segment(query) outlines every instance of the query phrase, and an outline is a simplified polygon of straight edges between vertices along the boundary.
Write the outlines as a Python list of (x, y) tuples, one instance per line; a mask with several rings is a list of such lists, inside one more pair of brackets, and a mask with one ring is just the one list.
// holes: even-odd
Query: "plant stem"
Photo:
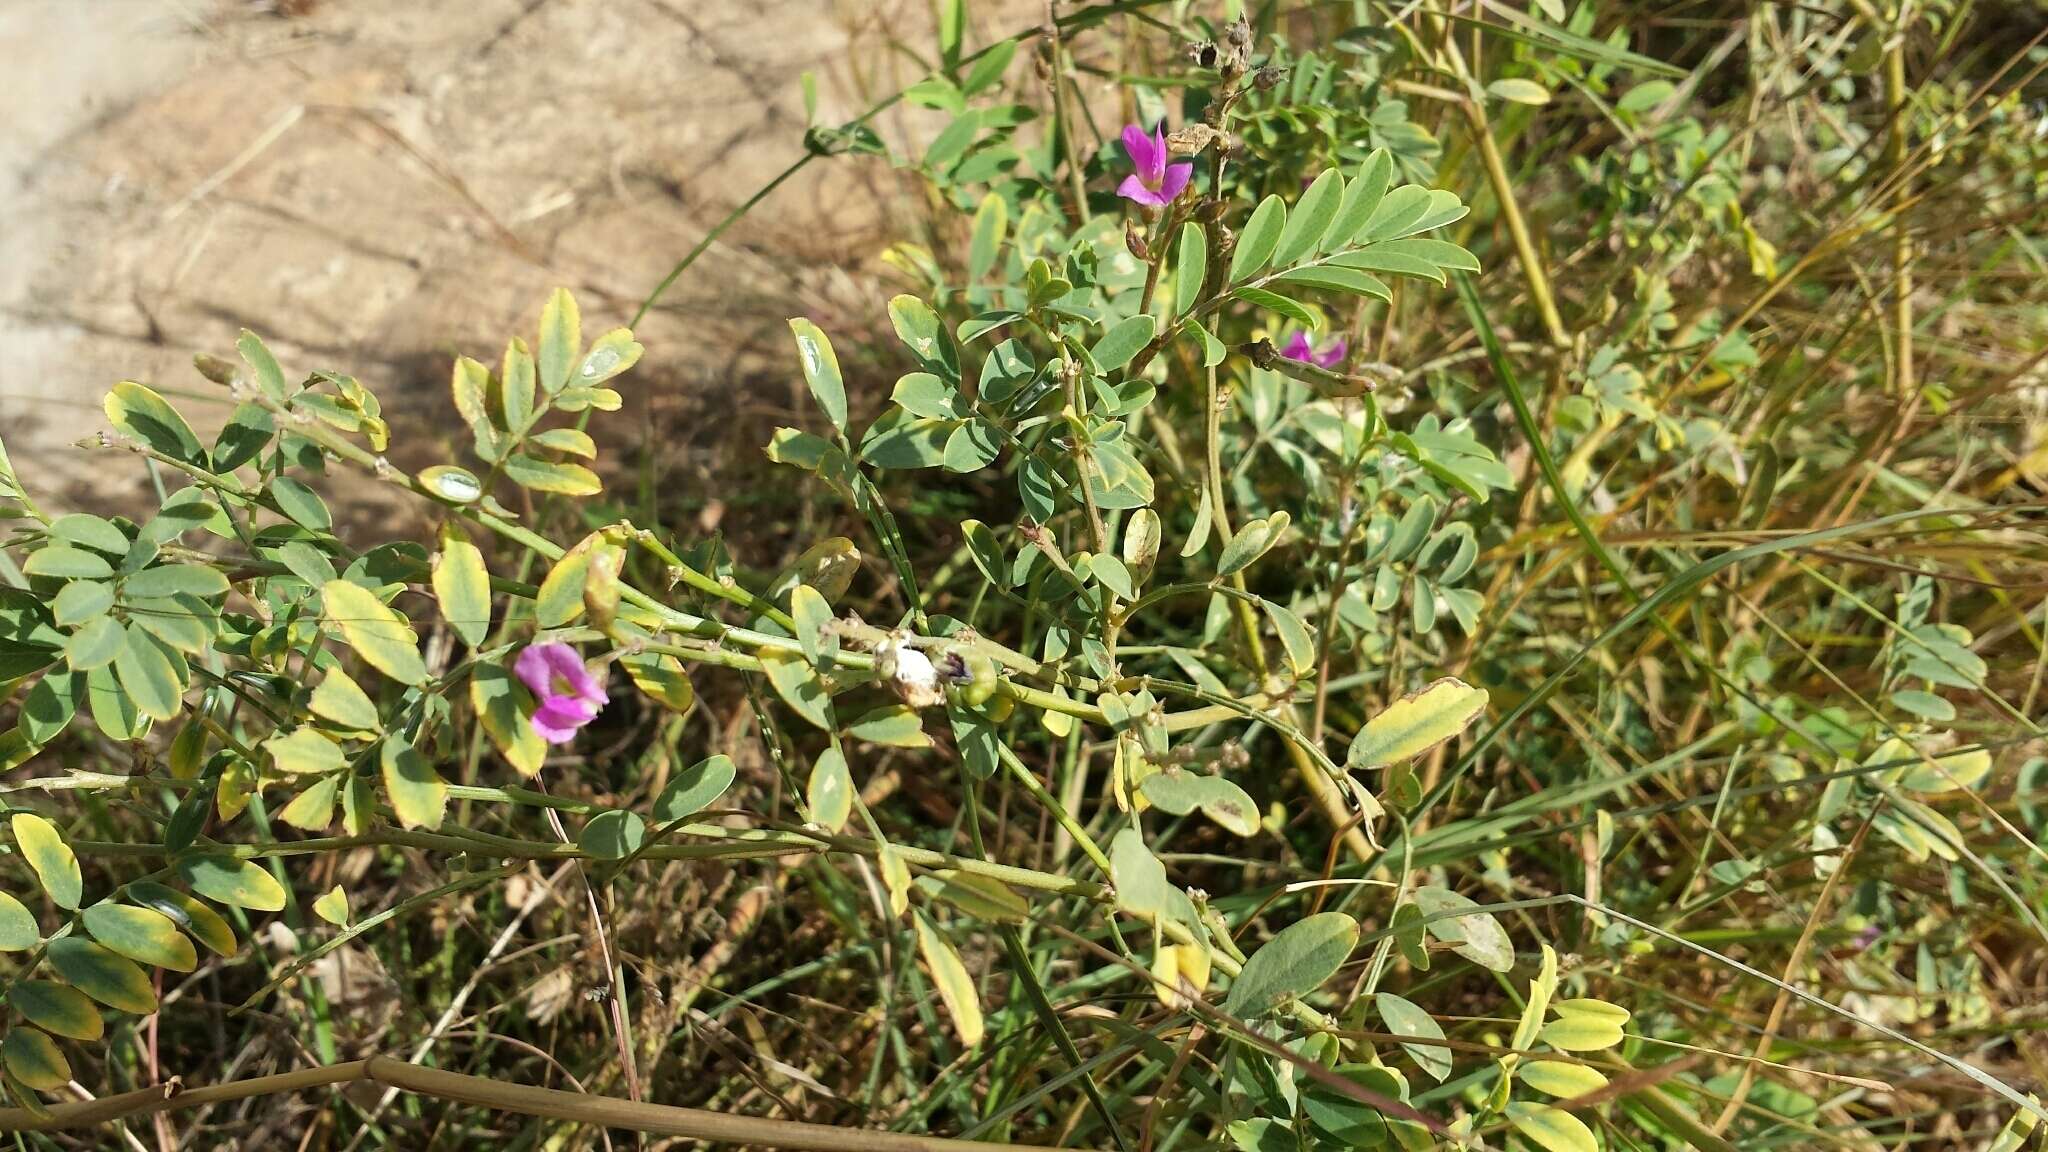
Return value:
[[(1901, 403), (1907, 402), (1915, 393), (1912, 243), (1906, 214), (1902, 207), (1892, 214), (1893, 332), (1896, 363), (1895, 395)], [(1885, 56), (1884, 91), (1889, 113), (1885, 155), (1899, 184), (1893, 192), (1902, 203), (1910, 199), (1910, 175), (1906, 170), (1908, 139), (1908, 92), (1906, 87), (1904, 32), (1910, 6), (1902, 3), (1898, 21)]]
[(1459, 102), (1467, 118), (1490, 185), (1509, 232), (1532, 299), (1540, 314), (1551, 341), (1561, 347), (1569, 346), (1571, 339), (1560, 316), (1541, 260), (1519, 208), (1513, 185), (1484, 113), (1476, 102), (1468, 99)]
[(0, 1109), (0, 1131), (52, 1131), (91, 1127), (117, 1120), (214, 1103), (366, 1082), (442, 1100), (498, 1111), (708, 1142), (816, 1152), (1010, 1152), (1014, 1145), (829, 1126), (660, 1105), (523, 1085), (409, 1064), (387, 1056), (165, 1093), (161, 1086), (89, 1101), (51, 1105), (36, 1111), (20, 1108)]

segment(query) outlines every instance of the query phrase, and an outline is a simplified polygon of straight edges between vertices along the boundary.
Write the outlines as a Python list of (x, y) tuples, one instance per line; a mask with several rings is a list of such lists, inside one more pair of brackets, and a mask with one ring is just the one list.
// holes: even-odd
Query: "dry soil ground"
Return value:
[[(134, 377), (176, 394), (197, 425), (225, 415), (224, 395), (189, 368), (193, 351), (229, 352), (240, 327), (264, 334), (291, 373), (326, 366), (356, 374), (383, 396), (399, 459), (429, 460), (457, 441), (444, 381), (453, 352), (491, 359), (509, 333), (529, 328), (546, 290), (560, 283), (578, 292), (589, 329), (626, 321), (646, 291), (726, 212), (802, 152), (801, 73), (819, 73), (826, 120), (842, 119), (917, 73), (888, 36), (923, 42), (929, 8), (913, 0), (243, 0), (0, 0), (0, 401), (0, 431), (25, 481), (52, 506), (118, 508), (141, 498), (147, 482), (131, 458), (71, 447), (104, 425), (97, 400), (112, 381)], [(804, 312), (827, 322), (862, 298), (852, 282), (901, 186), (883, 163), (815, 163), (702, 259), (639, 331), (650, 354), (630, 382), (636, 409), (612, 418), (622, 434), (654, 432), (664, 476), (707, 477), (733, 452), (757, 452), (761, 437), (736, 433), (791, 399), (784, 317)]]

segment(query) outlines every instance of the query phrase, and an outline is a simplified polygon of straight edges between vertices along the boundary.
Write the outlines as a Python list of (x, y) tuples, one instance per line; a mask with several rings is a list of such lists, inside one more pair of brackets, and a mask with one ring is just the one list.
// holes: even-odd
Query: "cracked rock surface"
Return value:
[[(141, 469), (71, 445), (106, 425), (97, 401), (111, 382), (138, 378), (172, 395), (205, 437), (227, 414), (226, 395), (190, 369), (192, 352), (230, 353), (239, 328), (261, 333), (293, 375), (324, 366), (358, 375), (382, 397), (400, 465), (427, 463), (462, 447), (445, 382), (455, 352), (494, 361), (507, 334), (530, 330), (546, 290), (559, 283), (577, 292), (588, 332), (628, 321), (644, 294), (725, 214), (802, 153), (801, 73), (819, 74), (822, 120), (837, 121), (913, 78), (914, 65), (886, 46), (930, 19), (923, 3), (801, 0), (297, 0), (293, 3), (23, 0), (0, 8), (7, 105), (27, 112), (0, 125), (0, 430), (24, 479), (51, 508), (127, 509), (149, 490)], [(859, 274), (909, 186), (882, 161), (813, 163), (707, 253), (639, 329), (649, 358), (628, 382), (629, 410), (609, 417), (612, 445), (653, 433), (664, 474), (709, 477), (726, 457), (753, 453), (802, 387), (785, 368), (788, 315), (868, 329)], [(376, 501), (372, 485), (351, 485), (342, 504)]]

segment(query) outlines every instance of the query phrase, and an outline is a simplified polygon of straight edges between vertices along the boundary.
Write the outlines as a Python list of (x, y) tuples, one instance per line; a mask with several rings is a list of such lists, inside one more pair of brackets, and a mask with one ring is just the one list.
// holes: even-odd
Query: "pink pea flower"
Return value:
[(1312, 346), (1305, 331), (1297, 330), (1288, 340), (1281, 350), (1281, 355), (1289, 359), (1331, 369), (1343, 361), (1348, 353), (1348, 342), (1341, 336), (1319, 351)]
[(604, 685), (592, 674), (574, 648), (559, 642), (544, 642), (527, 646), (516, 659), (514, 671), (536, 696), (538, 705), (530, 720), (534, 732), (551, 745), (570, 742), (580, 728), (588, 724), (609, 701)]
[(1168, 150), (1162, 131), (1156, 127), (1149, 137), (1138, 124), (1130, 124), (1122, 131), (1122, 144), (1136, 171), (1119, 185), (1117, 193), (1120, 197), (1151, 207), (1164, 207), (1180, 196), (1189, 182), (1193, 167), (1192, 161), (1168, 165)]

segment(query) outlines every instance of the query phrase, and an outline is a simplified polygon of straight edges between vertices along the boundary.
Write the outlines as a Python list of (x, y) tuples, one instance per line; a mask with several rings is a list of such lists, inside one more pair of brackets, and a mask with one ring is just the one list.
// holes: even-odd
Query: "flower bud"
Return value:
[(237, 367), (234, 363), (223, 358), (204, 353), (194, 355), (194, 366), (205, 379), (224, 387), (231, 387), (236, 377)]
[(1134, 222), (1126, 220), (1124, 237), (1127, 249), (1139, 262), (1150, 263), (1151, 257), (1148, 244)]

